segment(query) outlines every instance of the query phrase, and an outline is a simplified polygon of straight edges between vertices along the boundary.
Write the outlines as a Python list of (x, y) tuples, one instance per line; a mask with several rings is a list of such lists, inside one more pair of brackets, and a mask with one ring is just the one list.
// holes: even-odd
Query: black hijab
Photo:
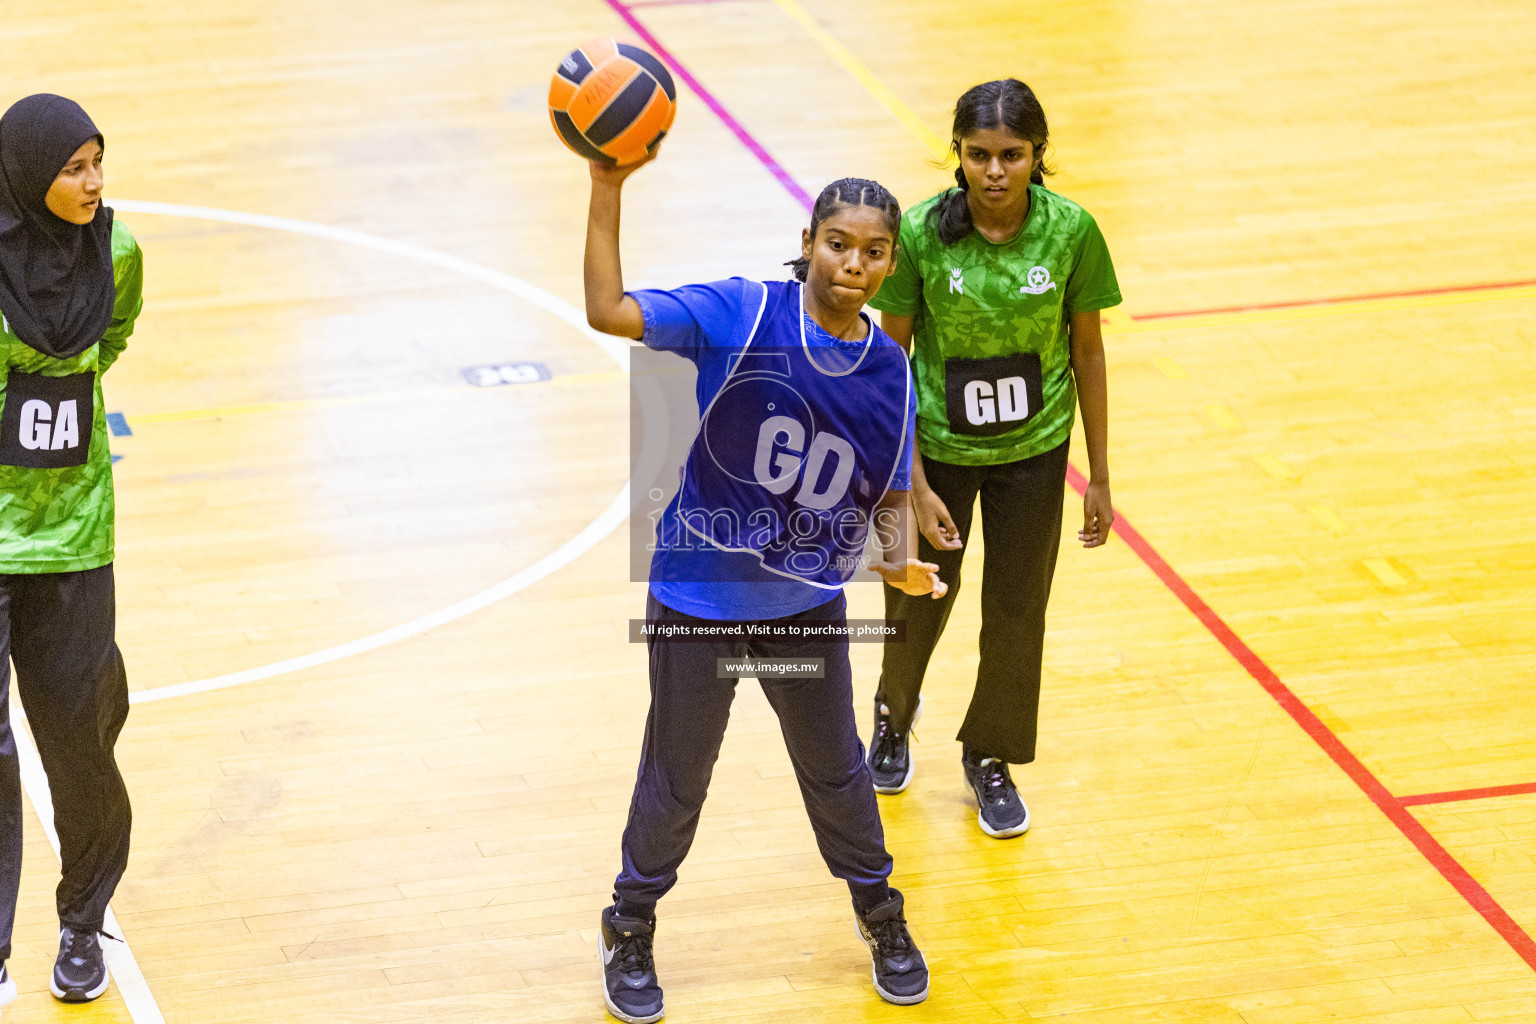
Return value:
[(96, 343), (111, 323), (115, 292), (111, 250), (112, 210), (100, 204), (91, 223), (77, 226), (48, 211), (44, 196), (75, 150), (94, 137), (104, 145), (100, 132), (79, 104), (58, 95), (36, 94), (17, 101), (0, 118), (0, 308), (12, 332), (31, 348), (54, 358), (72, 358)]

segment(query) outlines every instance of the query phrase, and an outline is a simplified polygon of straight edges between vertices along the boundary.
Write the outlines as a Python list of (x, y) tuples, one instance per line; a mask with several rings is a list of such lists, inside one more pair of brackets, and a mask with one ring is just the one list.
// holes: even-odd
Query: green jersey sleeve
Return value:
[(112, 237), (112, 252), (116, 294), (111, 322), (102, 337), (98, 357), (98, 373), (104, 373), (124, 350), (143, 305), (142, 288), (143, 282), (142, 252), (132, 233), (121, 220), (114, 219)]
[(884, 281), (880, 290), (869, 304), (873, 309), (899, 316), (911, 316), (917, 313), (922, 299), (922, 278), (918, 257), (921, 250), (918, 229), (920, 225), (914, 226), (911, 216), (903, 215), (899, 229), (897, 251), (897, 261), (895, 269)]
[(1080, 212), (1083, 220), (1078, 259), (1065, 285), (1064, 296), (1065, 311), (1069, 314), (1105, 309), (1119, 304), (1122, 300), (1108, 248), (1102, 233), (1093, 217), (1085, 210)]

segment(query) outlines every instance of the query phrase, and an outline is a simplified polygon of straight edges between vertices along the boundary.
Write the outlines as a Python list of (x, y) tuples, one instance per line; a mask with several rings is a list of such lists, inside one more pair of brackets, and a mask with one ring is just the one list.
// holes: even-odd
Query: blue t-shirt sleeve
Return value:
[(915, 388), (909, 384), (907, 418), (903, 447), (898, 459), (897, 468), (890, 485), (890, 490), (903, 491), (911, 490), (912, 467), (916, 428), (917, 397)]
[(715, 282), (687, 285), (671, 290), (642, 290), (629, 293), (640, 307), (644, 322), (643, 344), (649, 348), (674, 352), (696, 362), (701, 349), (713, 347), (742, 347), (749, 337), (765, 292), (762, 284), (737, 277)]

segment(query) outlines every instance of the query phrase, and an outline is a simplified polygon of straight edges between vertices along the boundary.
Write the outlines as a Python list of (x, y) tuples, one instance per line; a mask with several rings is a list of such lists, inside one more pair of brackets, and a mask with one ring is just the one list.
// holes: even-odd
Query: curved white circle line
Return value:
[[(201, 693), (267, 679), (335, 661), (410, 638), (478, 611), (547, 578), (599, 543), (629, 515), (629, 488), (627, 482), (606, 509), (580, 532), (530, 566), (484, 590), (437, 611), (362, 638), (275, 663), (195, 681), (152, 688), (131, 693), (130, 704), (140, 704)], [(230, 223), (270, 229), (341, 242), (437, 266), (514, 295), (562, 320), (601, 348), (621, 369), (628, 370), (628, 345), (592, 330), (579, 310), (553, 294), (519, 278), (467, 260), (408, 243), (348, 229), (281, 217), (214, 208), (134, 200), (115, 200), (110, 203), (115, 210)]]

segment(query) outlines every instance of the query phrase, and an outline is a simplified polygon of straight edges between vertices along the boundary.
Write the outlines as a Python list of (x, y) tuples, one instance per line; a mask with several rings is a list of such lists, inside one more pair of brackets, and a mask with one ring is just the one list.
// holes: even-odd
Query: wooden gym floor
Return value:
[[(1051, 614), (1040, 761), (1015, 772), (1037, 819), (1028, 837), (1000, 844), (979, 834), (961, 788), (954, 740), (975, 667), (976, 567), (929, 683), (913, 789), (881, 804), (914, 929), (935, 972), (927, 1004), (895, 1009), (874, 998), (843, 888), (819, 863), (771, 713), (745, 683), (693, 853), (661, 911), (657, 957), (672, 1021), (1053, 1021), (1070, 1024), (1530, 1021), (1536, 1014), (1536, 654), (1536, 247), (1536, 19), (1522, 2), (942, 3), (935, 0), (561, 0), (102, 4), (87, 0), (7, 12), (0, 100), (51, 90), (82, 100), (107, 136), (108, 191), (146, 249), (146, 309), (128, 351), (106, 382), (118, 463), (120, 635), (138, 702), (119, 749), (136, 806), (135, 857), (117, 897), (119, 984), (96, 1006), (65, 1009), (46, 995), (56, 863), (33, 812), (15, 947), (16, 1021), (325, 1022), (603, 1021), (593, 929), (610, 888), (646, 703), (643, 651), (624, 637), (643, 605), (613, 508), (626, 475), (626, 386), (615, 360), (576, 326), (586, 169), (553, 139), (542, 97), (557, 58), (585, 37), (645, 34), (692, 75), (663, 158), (630, 186), (624, 249), (632, 286), (783, 272), (805, 216), (796, 194), (847, 174), (878, 177), (911, 204), (949, 180), (928, 162), (961, 90), (1010, 73), (1034, 85), (1052, 121), (1057, 188), (1094, 211), (1112, 247), (1127, 303), (1108, 317), (1114, 497), (1126, 527), (1104, 551), (1064, 547)], [(465, 368), (541, 362), (551, 380), (476, 389)], [(878, 648), (854, 648), (861, 720), (876, 677)], [(879, 593), (854, 587), (853, 614), (878, 615)]]

